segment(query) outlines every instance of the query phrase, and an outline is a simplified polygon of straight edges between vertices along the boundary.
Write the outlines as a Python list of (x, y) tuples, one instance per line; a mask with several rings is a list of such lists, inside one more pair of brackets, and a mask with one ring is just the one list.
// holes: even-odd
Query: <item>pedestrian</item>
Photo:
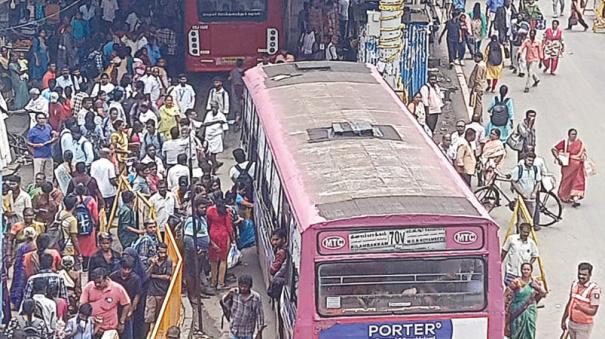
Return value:
[(90, 339), (94, 338), (95, 328), (95, 322), (92, 316), (93, 309), (90, 304), (82, 304), (78, 309), (77, 315), (71, 318), (67, 321), (64, 334), (66, 338), (75, 339)]
[(235, 244), (234, 226), (232, 222), (233, 216), (226, 206), (221, 191), (215, 193), (213, 206), (208, 207), (207, 212), (207, 217), (210, 240), (210, 246), (208, 252), (208, 256), (211, 268), (211, 287), (221, 290), (225, 288), (225, 278), (227, 267), (227, 259), (231, 244)]
[(589, 28), (588, 24), (584, 21), (583, 15), (586, 5), (586, 1), (580, 0), (572, 0), (571, 11), (570, 18), (569, 16), (567, 30), (572, 30), (574, 26), (579, 23), (583, 26), (585, 32)]
[(422, 94), (422, 102), (425, 108), (425, 112), (427, 113), (426, 120), (427, 125), (434, 135), (437, 125), (439, 116), (442, 112), (442, 108), (444, 105), (442, 97), (442, 93), (440, 88), (437, 82), (437, 76), (434, 74), (430, 74), (429, 77), (428, 83), (423, 85), (420, 89), (420, 93)]
[(251, 275), (244, 274), (238, 278), (238, 288), (231, 289), (222, 299), (222, 303), (229, 308), (231, 315), (229, 330), (231, 339), (244, 339), (253, 338), (256, 331), (256, 338), (262, 338), (262, 332), (267, 325), (264, 323), (264, 314), (262, 304), (262, 300), (258, 292), (251, 289), (253, 284)]
[[(483, 113), (483, 99), (484, 89), (486, 82), (486, 77), (490, 77), (490, 65), (485, 63), (482, 52), (475, 52), (474, 57), (475, 65), (469, 79), (470, 100), (470, 104), (473, 108), (473, 114), (481, 116)], [(488, 44), (488, 52), (490, 48)]]
[(553, 18), (557, 18), (564, 15), (565, 4), (565, 0), (552, 0), (553, 12)]
[(536, 339), (537, 306), (538, 302), (546, 296), (547, 292), (540, 281), (532, 277), (533, 267), (532, 263), (526, 262), (520, 265), (521, 276), (513, 280), (507, 287), (505, 293), (506, 324), (505, 335), (510, 339)]
[(156, 122), (157, 128), (158, 132), (167, 137), (172, 128), (178, 126), (179, 121), (181, 117), (181, 112), (176, 104), (175, 106), (173, 97), (171, 95), (167, 95), (164, 99), (163, 105), (159, 109), (159, 117), (161, 121), (157, 122), (154, 120), (147, 120), (146, 123), (152, 121)]
[[(54, 334), (54, 331), (49, 332), (42, 316), (38, 311), (39, 310), (33, 298), (24, 300), (19, 313), (17, 317), (13, 318), (10, 322), (5, 331), (13, 334), (12, 338), (20, 338), (30, 336), (34, 338), (52, 338)], [(26, 328), (30, 329), (25, 333)]]
[(226, 117), (229, 115), (230, 110), (229, 105), (230, 101), (229, 94), (224, 88), (222, 79), (219, 77), (213, 77), (213, 86), (210, 90), (208, 96), (208, 100), (206, 106), (206, 111), (208, 112), (212, 110), (212, 104), (218, 104), (218, 111)]
[(145, 305), (145, 320), (148, 330), (149, 336), (153, 330), (155, 322), (158, 318), (165, 297), (167, 297), (168, 290), (172, 279), (173, 271), (173, 264), (167, 254), (168, 248), (165, 243), (159, 243), (157, 246), (157, 255), (149, 259), (149, 265), (146, 271), (148, 272), (150, 278)]
[(17, 175), (13, 175), (2, 178), (7, 182), (8, 192), (4, 193), (8, 198), (8, 208), (5, 206), (4, 212), (9, 225), (22, 220), (26, 208), (32, 208), (32, 201), (30, 196), (21, 188), (21, 177)]
[(149, 203), (155, 208), (156, 214), (156, 218), (159, 229), (162, 239), (164, 239), (164, 233), (170, 216), (174, 215), (175, 211), (176, 203), (176, 199), (173, 193), (167, 189), (167, 185), (165, 180), (159, 180), (157, 183), (157, 192), (149, 198)]
[(128, 309), (122, 308), (119, 312), (120, 317), (126, 312), (126, 319), (123, 332), (121, 338), (126, 339), (130, 339), (134, 338), (133, 327), (133, 317), (134, 313), (139, 306), (139, 305), (143, 291), (141, 277), (134, 271), (135, 265), (134, 259), (128, 256), (126, 256), (121, 259), (120, 265), (120, 269), (110, 274), (110, 279), (123, 287), (127, 293), (131, 301), (131, 305)]
[(471, 144), (475, 140), (476, 134), (474, 129), (469, 129), (465, 131), (464, 140), (458, 144), (456, 152), (456, 157), (454, 162), (456, 170), (460, 175), (469, 188), (471, 184), (471, 178), (476, 172), (476, 158), (473, 150)]
[(573, 128), (568, 130), (568, 137), (562, 140), (551, 150), (556, 162), (561, 168), (561, 181), (559, 186), (558, 195), (561, 200), (566, 203), (571, 203), (573, 207), (580, 207), (580, 200), (584, 198), (586, 182), (585, 164), (586, 158), (586, 148), (584, 142), (577, 137), (578, 131)]
[(205, 134), (205, 140), (208, 144), (208, 151), (210, 154), (210, 160), (212, 164), (214, 174), (217, 169), (224, 164), (216, 159), (219, 154), (223, 152), (223, 140), (225, 131), (229, 129), (226, 116), (220, 109), (220, 105), (219, 102), (212, 102), (204, 120)]
[(451, 69), (455, 65), (464, 65), (464, 60), (463, 62), (465, 52), (466, 38), (467, 31), (462, 28), (466, 25), (465, 18), (461, 16), (459, 11), (455, 10), (452, 18), (447, 21), (438, 41), (441, 44), (443, 36), (447, 34), (446, 40), (448, 52), (449, 68)]
[(486, 3), (486, 15), (488, 19), (488, 36), (492, 36), (492, 30), (494, 27), (497, 29), (497, 27), (495, 27), (496, 22), (496, 14), (499, 8), (500, 8), (505, 5), (504, 4), (504, 0), (488, 0)]
[(58, 135), (48, 123), (47, 115), (43, 113), (37, 113), (36, 118), (37, 124), (29, 130), (27, 138), (28, 147), (29, 146), (33, 148), (34, 173), (44, 173), (47, 177), (52, 178), (53, 176), (53, 163), (51, 145), (58, 139)]
[(499, 89), (499, 95), (495, 96), (488, 107), (488, 111), (490, 115), (489, 121), (486, 127), (486, 133), (491, 133), (492, 130), (497, 129), (499, 130), (500, 139), (502, 142), (506, 142), (513, 127), (514, 109), (512, 98), (508, 97), (508, 86), (502, 85)]
[(134, 201), (136, 197), (134, 193), (127, 191), (122, 193), (122, 202), (123, 204), (120, 208), (118, 216), (118, 237), (123, 249), (129, 247), (138, 239), (138, 236), (144, 234), (145, 230), (139, 229), (136, 223), (136, 216), (134, 210)]
[(468, 15), (470, 19), (471, 23), (471, 36), (474, 43), (472, 53), (481, 52), (481, 45), (482, 41), (487, 35), (487, 22), (485, 14), (481, 10), (481, 2), (474, 2), (473, 9)]
[(544, 74), (550, 69), (550, 73), (555, 76), (559, 61), (559, 57), (563, 54), (564, 50), (564, 45), (563, 40), (562, 31), (559, 27), (559, 20), (552, 20), (552, 26), (547, 29), (544, 34), (543, 44), (544, 52), (544, 58), (543, 62), (544, 66)]
[(437, 146), (445, 156), (452, 165), (455, 158), (455, 151), (453, 145), (452, 147), (452, 143), (451, 136), (448, 134), (443, 134), (442, 136), (442, 140)]
[(527, 93), (529, 92), (529, 87), (533, 78), (533, 83), (532, 87), (537, 87), (540, 81), (539, 77), (537, 75), (537, 69), (539, 65), (541, 65), (543, 57), (543, 50), (540, 41), (536, 40), (536, 30), (532, 28), (529, 32), (529, 38), (524, 41), (521, 47), (518, 52), (518, 55), (523, 55), (526, 63), (527, 77), (524, 92)]
[(101, 148), (99, 151), (99, 159), (94, 161), (91, 165), (90, 175), (97, 183), (98, 189), (104, 205), (107, 211), (107, 215), (108, 221), (117, 193), (117, 189), (118, 185), (117, 180), (117, 176), (115, 164), (110, 160), (111, 156), (111, 151), (107, 148)]
[(525, 115), (525, 119), (520, 122), (517, 126), (516, 133), (520, 137), (521, 145), (520, 149), (515, 149), (517, 152), (517, 156), (518, 160), (524, 159), (524, 154), (528, 152), (530, 148), (535, 148), (537, 144), (536, 140), (536, 136), (535, 123), (537, 113), (533, 110), (527, 110)]
[(33, 39), (33, 43), (31, 49), (31, 59), (28, 63), (32, 66), (30, 72), (32, 80), (37, 82), (41, 82), (43, 77), (48, 70), (49, 62), (49, 57), (46, 30), (40, 29), (37, 35)]
[(465, 131), (466, 123), (464, 120), (460, 119), (461, 120), (457, 120), (455, 126), (456, 130), (450, 134), (452, 145), (453, 145), (455, 149), (457, 149), (459, 144), (463, 143)]
[(504, 47), (503, 46), (498, 39), (497, 35), (492, 35), (488, 44), (485, 50), (485, 57), (487, 65), (487, 74), (486, 76), (488, 84), (486, 91), (495, 92), (496, 85), (502, 75), (502, 71), (504, 63), (505, 55)]
[(524, 161), (523, 165), (516, 165), (511, 172), (511, 186), (517, 198), (523, 200), (529, 216), (533, 220), (528, 220), (527, 221), (520, 208), (517, 219), (519, 224), (523, 218), (527, 223), (532, 222), (535, 231), (540, 230), (540, 226), (536, 224), (536, 220), (534, 220), (535, 214), (537, 195), (541, 188), (541, 182), (542, 178), (538, 167), (533, 164), (536, 157), (535, 153), (526, 153), (524, 156)]
[(12, 109), (16, 110), (20, 110), (24, 108), (28, 102), (28, 80), (22, 78), (22, 75), (27, 74), (27, 71), (22, 71), (20, 66), (18, 62), (18, 53), (14, 53), (10, 55), (10, 62), (8, 65), (8, 69), (10, 76), (10, 81), (14, 95), (13, 98)]
[(232, 112), (234, 116), (228, 117), (230, 121), (234, 119), (236, 124), (241, 120), (243, 106), (244, 104), (244, 88), (245, 88), (243, 80), (244, 72), (244, 59), (237, 59), (236, 62), (235, 68), (230, 71), (228, 80), (231, 82), (232, 104)]
[(518, 225), (518, 234), (512, 234), (507, 238), (502, 246), (501, 259), (504, 265), (504, 284), (507, 286), (516, 279), (522, 277), (522, 263), (528, 263), (533, 264), (539, 256), (539, 250), (534, 240), (530, 237), (531, 231), (531, 224), (524, 222)]
[(584, 262), (578, 265), (577, 281), (574, 281), (571, 287), (570, 295), (564, 311), (561, 323), (561, 327), (564, 332), (568, 330), (571, 339), (589, 339), (591, 335), (594, 323), (594, 318), (598, 310), (600, 303), (601, 289), (595, 282), (591, 281), (593, 267), (590, 263)]
[(270, 240), (274, 254), (274, 258), (269, 267), (270, 280), (269, 281), (268, 293), (271, 298), (279, 303), (283, 288), (286, 282), (288, 270), (290, 264), (289, 261), (290, 255), (287, 249), (287, 232), (284, 228), (280, 228), (273, 231)]
[(173, 96), (176, 100), (180, 112), (185, 112), (190, 109), (194, 109), (196, 98), (196, 93), (192, 86), (188, 82), (188, 77), (184, 74), (180, 74), (178, 77), (179, 85), (175, 86), (172, 92), (169, 91), (168, 94)]
[(410, 112), (414, 117), (421, 127), (428, 135), (432, 137), (432, 132), (428, 127), (426, 123), (426, 115), (425, 108), (422, 102), (422, 94), (419, 92), (414, 95), (412, 101), (406, 106)]
[(131, 301), (125, 289), (119, 284), (111, 280), (108, 276), (108, 272), (103, 268), (96, 268), (91, 274), (91, 280), (84, 286), (80, 300), (80, 305), (90, 303), (92, 307), (92, 316), (98, 320), (98, 334), (109, 331), (115, 331), (123, 333), (127, 312), (122, 312), (121, 316), (118, 315), (118, 308), (121, 306), (123, 310), (128, 310), (130, 306)]

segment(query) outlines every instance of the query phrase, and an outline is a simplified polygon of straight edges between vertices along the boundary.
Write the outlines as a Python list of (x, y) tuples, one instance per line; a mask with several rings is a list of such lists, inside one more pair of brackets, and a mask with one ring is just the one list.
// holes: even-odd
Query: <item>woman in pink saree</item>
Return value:
[(572, 128), (568, 132), (568, 138), (561, 141), (551, 150), (556, 162), (561, 166), (561, 173), (562, 175), (558, 193), (559, 198), (564, 202), (571, 203), (574, 208), (580, 206), (579, 200), (583, 199), (585, 194), (585, 184), (586, 182), (584, 162), (586, 158), (586, 151), (584, 143), (577, 136), (577, 130)]

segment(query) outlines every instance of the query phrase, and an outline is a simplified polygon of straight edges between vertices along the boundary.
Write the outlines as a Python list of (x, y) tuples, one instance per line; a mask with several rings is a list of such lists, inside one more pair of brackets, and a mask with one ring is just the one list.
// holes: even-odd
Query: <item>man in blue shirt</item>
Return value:
[(52, 178), (54, 169), (53, 167), (52, 150), (52, 144), (58, 139), (58, 135), (48, 123), (48, 119), (45, 113), (40, 112), (36, 114), (36, 124), (28, 131), (27, 140), (27, 145), (33, 149), (33, 167), (34, 173), (44, 173), (47, 178)]
[(487, 14), (489, 31), (487, 35), (491, 37), (493, 28), (495, 23), (495, 19), (497, 10), (504, 5), (504, 0), (487, 0), (486, 5), (486, 10)]
[(205, 272), (208, 265), (207, 253), (210, 243), (206, 215), (206, 211), (210, 201), (203, 197), (197, 197), (193, 199), (193, 215), (187, 218), (184, 225), (184, 236), (185, 258), (184, 271), (189, 297), (195, 303), (198, 296), (199, 291), (208, 295), (214, 295), (214, 291), (209, 286)]

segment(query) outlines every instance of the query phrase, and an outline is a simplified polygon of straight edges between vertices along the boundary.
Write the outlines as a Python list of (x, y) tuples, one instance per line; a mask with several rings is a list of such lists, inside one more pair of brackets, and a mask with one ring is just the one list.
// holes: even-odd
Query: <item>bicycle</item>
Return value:
[[(502, 182), (511, 183), (511, 179), (510, 175), (504, 175), (496, 172), (493, 178), (488, 185), (480, 187), (474, 191), (475, 196), (489, 213), (495, 208), (501, 206), (501, 199), (505, 200), (508, 207), (513, 211), (516, 198), (511, 199), (496, 182)], [(539, 214), (538, 226), (549, 226), (562, 220), (562, 205), (560, 200), (554, 192), (553, 194), (552, 189), (541, 189), (537, 203), (537, 207)], [(554, 187), (554, 184), (548, 186)]]
[(33, 158), (27, 143), (25, 136), (15, 133), (8, 132), (7, 135), (10, 149), (13, 154), (14, 161), (20, 163), (21, 165), (26, 166), (33, 163)]

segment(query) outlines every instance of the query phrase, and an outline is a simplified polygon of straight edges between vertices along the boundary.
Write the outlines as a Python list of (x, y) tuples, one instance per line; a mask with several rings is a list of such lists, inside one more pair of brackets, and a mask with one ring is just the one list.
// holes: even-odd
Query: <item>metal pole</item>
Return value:
[[(195, 278), (194, 282), (197, 284), (200, 278), (201, 274), (205, 274), (205, 272), (201, 272), (200, 269), (199, 255), (197, 254), (198, 232), (200, 227), (197, 222), (195, 212), (193, 183), (192, 185), (193, 177), (193, 144), (195, 136), (192, 139), (191, 131), (188, 137), (189, 139), (189, 190), (191, 210), (191, 214), (193, 226), (195, 256), (194, 254), (195, 274)], [(203, 325), (202, 302), (200, 286), (196, 286), (195, 291), (197, 291), (195, 297), (197, 300), (198, 321), (199, 331), (203, 332)]]
[[(4, 247), (5, 225), (4, 219), (3, 202), (0, 206), (0, 266), (0, 280), (1, 284), (0, 289), (0, 299), (4, 304), (4, 281), (1, 281), (5, 267), (4, 257), (5, 257), (4, 252), (6, 250)], [(0, 307), (0, 321), (4, 320), (4, 307)], [(2, 169), (0, 167), (0, 190), (3, 185)], [(5, 193), (6, 192), (2, 192), (2, 198)]]

